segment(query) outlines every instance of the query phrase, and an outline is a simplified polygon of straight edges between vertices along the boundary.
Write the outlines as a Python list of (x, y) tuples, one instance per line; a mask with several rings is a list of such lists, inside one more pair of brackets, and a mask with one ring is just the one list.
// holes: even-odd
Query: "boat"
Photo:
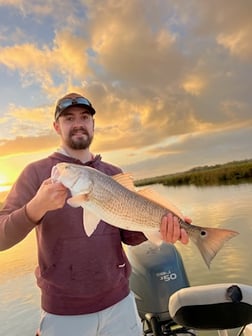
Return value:
[(190, 335), (195, 336), (202, 330), (210, 330), (214, 331), (221, 336), (227, 336), (235, 331), (237, 335), (252, 336), (252, 286), (239, 283), (222, 283), (198, 286), (190, 286), (181, 255), (173, 244), (163, 244), (158, 247), (147, 241), (140, 245), (125, 247), (125, 250), (132, 267), (132, 273), (130, 279), (130, 287), (135, 296), (138, 312), (143, 324), (143, 336), (161, 336), (170, 335), (177, 336)]

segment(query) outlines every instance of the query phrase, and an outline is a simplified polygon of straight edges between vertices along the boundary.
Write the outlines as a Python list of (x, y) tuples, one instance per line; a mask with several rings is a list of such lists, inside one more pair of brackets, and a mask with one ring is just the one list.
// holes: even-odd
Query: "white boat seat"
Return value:
[(252, 322), (252, 286), (242, 284), (224, 283), (219, 284), (196, 286), (180, 289), (171, 296), (169, 302), (169, 312), (173, 320), (180, 325), (186, 327), (196, 329), (211, 329), (220, 330), (236, 328), (244, 326)]

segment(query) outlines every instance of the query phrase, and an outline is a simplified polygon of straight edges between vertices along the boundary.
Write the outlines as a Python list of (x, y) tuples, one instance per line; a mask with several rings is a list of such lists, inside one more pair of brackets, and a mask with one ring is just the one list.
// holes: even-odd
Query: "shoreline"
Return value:
[(184, 172), (154, 177), (147, 178), (140, 180), (135, 181), (135, 186), (138, 187), (154, 184), (162, 184), (166, 186), (180, 186), (184, 185), (207, 186), (225, 185), (247, 183), (252, 183), (252, 159), (248, 159), (250, 160), (235, 161), (223, 164), (219, 164), (212, 166), (206, 166), (196, 167)]

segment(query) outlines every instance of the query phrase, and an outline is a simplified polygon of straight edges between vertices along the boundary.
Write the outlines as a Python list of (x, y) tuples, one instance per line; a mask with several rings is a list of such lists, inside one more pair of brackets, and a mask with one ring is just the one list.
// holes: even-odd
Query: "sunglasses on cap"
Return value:
[(63, 111), (67, 108), (71, 106), (83, 106), (88, 110), (89, 110), (92, 115), (94, 115), (96, 112), (89, 100), (83, 97), (78, 97), (74, 98), (67, 98), (60, 100), (57, 104), (55, 114), (55, 120), (57, 120)]

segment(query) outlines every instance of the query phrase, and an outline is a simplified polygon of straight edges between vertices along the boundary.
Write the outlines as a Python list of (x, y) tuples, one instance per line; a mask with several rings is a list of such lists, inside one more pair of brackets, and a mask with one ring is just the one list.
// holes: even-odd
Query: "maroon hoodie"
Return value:
[[(129, 291), (129, 277), (131, 269), (122, 247), (122, 242), (131, 245), (137, 245), (146, 240), (144, 233), (121, 230), (101, 221), (91, 237), (87, 237), (83, 227), (83, 222), (82, 208), (73, 208), (66, 204), (63, 208), (48, 212), (37, 225), (28, 219), (25, 206), (34, 196), (43, 181), (50, 177), (52, 167), (60, 162), (68, 162), (82, 164), (79, 160), (74, 159), (59, 153), (55, 153), (46, 158), (28, 165), (23, 171), (9, 193), (0, 214), (0, 250), (5, 250), (21, 241), (34, 227), (36, 231), (38, 252), (38, 266), (35, 271), (37, 283), (41, 290), (42, 302), (42, 308), (49, 313), (64, 315), (82, 314), (96, 312), (106, 308), (116, 303), (128, 295)], [(96, 156), (93, 160), (86, 163), (86, 164), (111, 176), (121, 172), (119, 168), (102, 161), (100, 156)]]

